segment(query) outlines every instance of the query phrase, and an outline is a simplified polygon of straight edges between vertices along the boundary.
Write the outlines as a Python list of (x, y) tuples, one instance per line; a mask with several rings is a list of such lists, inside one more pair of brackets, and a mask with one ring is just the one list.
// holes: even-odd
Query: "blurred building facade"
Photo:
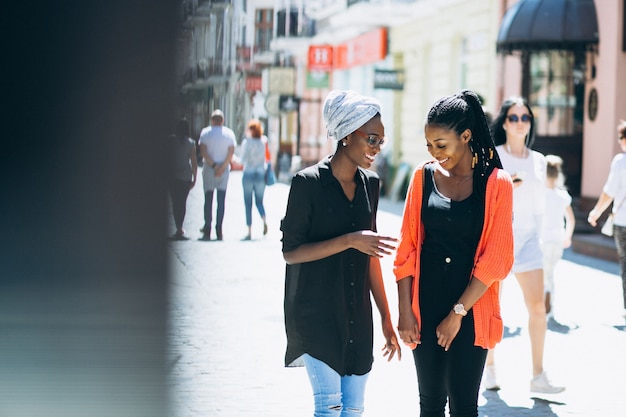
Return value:
[(439, 97), (469, 87), (483, 98), (486, 109), (495, 114), (506, 97), (518, 94), (528, 99), (537, 118), (538, 133), (534, 148), (545, 153), (556, 153), (564, 157), (569, 189), (576, 196), (597, 197), (608, 172), (608, 162), (617, 150), (615, 127), (626, 111), (626, 32), (624, 28), (626, 0), (338, 0), (282, 0), (216, 1), (188, 0), (183, 3), (193, 11), (185, 21), (187, 37), (180, 37), (185, 62), (181, 89), (186, 111), (192, 113), (195, 128), (202, 125), (213, 107), (225, 107), (228, 122), (242, 135), (245, 121), (252, 116), (263, 120), (279, 166), (287, 179), (293, 170), (313, 163), (333, 151), (335, 144), (328, 140), (321, 114), (323, 100), (330, 89), (350, 89), (379, 98), (383, 105), (383, 120), (390, 145), (383, 150), (382, 163), (387, 182), (391, 183), (399, 166), (407, 166), (402, 175), (429, 157), (423, 140), (423, 120), (432, 103)]

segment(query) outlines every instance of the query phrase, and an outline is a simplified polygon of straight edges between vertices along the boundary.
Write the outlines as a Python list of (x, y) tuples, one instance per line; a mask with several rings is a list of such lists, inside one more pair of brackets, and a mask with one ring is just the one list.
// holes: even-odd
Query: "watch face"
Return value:
[(465, 315), (466, 313), (462, 304), (456, 304), (454, 307), (454, 312), (457, 314)]

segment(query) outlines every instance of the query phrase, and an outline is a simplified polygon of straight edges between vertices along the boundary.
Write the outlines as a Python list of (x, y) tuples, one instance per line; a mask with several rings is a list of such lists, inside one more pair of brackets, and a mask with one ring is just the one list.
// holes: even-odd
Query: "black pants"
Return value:
[[(221, 190), (217, 189), (217, 207), (216, 230), (221, 234), (223, 221), (225, 210), (225, 200), (226, 190)], [(205, 221), (205, 229), (207, 233), (209, 231), (212, 223), (212, 216), (213, 198), (214, 190), (205, 192), (204, 217)]]
[(468, 284), (472, 268), (472, 258), (452, 254), (448, 257), (437, 252), (429, 252), (424, 251), (421, 258), (420, 289), (420, 310), (422, 318), (421, 329), (421, 344), (413, 351), (419, 387), (421, 417), (444, 417), (445, 407), (449, 397), (450, 417), (478, 417), (478, 396), (487, 350), (474, 345), (475, 336), (473, 310), (469, 311), (467, 316), (462, 319), (461, 328), (447, 352), (437, 344), (436, 327), (448, 314)]
[(183, 224), (186, 213), (186, 204), (190, 188), (190, 182), (184, 180), (172, 179), (170, 185), (170, 194), (172, 206), (172, 210), (175, 224), (177, 231), (182, 229)]
[(435, 337), (423, 335), (421, 344), (413, 351), (419, 387), (421, 417), (443, 417), (448, 396), (450, 401), (450, 417), (474, 417), (478, 416), (477, 402), (482, 375), (487, 354), (487, 350), (474, 345), (473, 320), (467, 320), (473, 317), (470, 311), (466, 317), (460, 331), (447, 352), (438, 344)]

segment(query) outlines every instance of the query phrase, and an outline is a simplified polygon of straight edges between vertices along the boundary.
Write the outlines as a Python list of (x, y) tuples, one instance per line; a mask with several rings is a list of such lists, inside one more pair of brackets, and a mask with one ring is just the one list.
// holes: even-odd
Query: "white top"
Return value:
[(614, 224), (619, 226), (626, 227), (626, 153), (619, 153), (612, 160), (608, 177), (603, 189), (603, 191), (614, 199), (613, 204)]
[(572, 198), (568, 192), (562, 188), (553, 188), (545, 187), (545, 212), (543, 224), (542, 238), (544, 242), (557, 242), (562, 243), (565, 238), (565, 218), (566, 208), (571, 205)]
[(496, 149), (502, 162), (504, 169), (512, 176), (516, 174), (519, 178), (523, 176), (523, 180), (519, 186), (514, 186), (513, 197), (513, 230), (537, 229), (540, 233), (542, 225), (543, 215), (545, 208), (545, 196), (547, 163), (544, 155), (536, 151), (529, 150), (529, 154), (524, 158), (520, 158), (513, 156), (507, 152), (504, 145), (498, 145)]
[(229, 147), (236, 147), (236, 138), (234, 133), (230, 128), (223, 126), (210, 126), (203, 129), (200, 134), (199, 145), (206, 145), (207, 151), (212, 160), (216, 163), (221, 164), (227, 158)]
[(267, 137), (264, 135), (258, 139), (246, 137), (243, 141), (241, 147), (241, 154), (240, 156), (244, 172), (251, 172), (255, 171), (260, 172), (264, 172), (266, 165), (265, 153), (267, 141)]

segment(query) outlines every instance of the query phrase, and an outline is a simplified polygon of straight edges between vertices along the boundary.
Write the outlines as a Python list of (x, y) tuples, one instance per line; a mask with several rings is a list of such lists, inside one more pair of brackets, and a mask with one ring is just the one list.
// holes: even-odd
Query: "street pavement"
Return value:
[[(269, 230), (267, 236), (262, 236), (262, 223), (254, 207), (252, 241), (242, 241), (246, 228), (240, 172), (232, 172), (227, 193), (223, 241), (202, 241), (199, 230), (203, 224), (203, 194), (201, 177), (189, 196), (185, 226), (189, 240), (169, 242), (171, 278), (169, 338), (169, 367), (172, 417), (224, 416), (229, 417), (288, 417), (311, 416), (313, 408), (311, 390), (304, 368), (285, 368), (283, 362), (286, 341), (283, 324), (283, 289), (285, 264), (282, 258), (279, 225), (285, 209), (289, 186), (281, 183), (266, 188), (265, 201)], [(555, 281), (555, 320), (550, 321), (546, 339), (544, 366), (553, 382), (568, 387), (563, 393), (550, 395), (531, 393), (528, 388), (531, 372), (527, 319), (520, 289), (514, 277), (505, 279), (502, 296), (502, 312), (505, 324), (505, 337), (496, 349), (496, 362), (500, 391), (481, 391), (479, 398), (479, 416), (484, 417), (540, 416), (624, 416), (626, 407), (626, 324), (622, 315), (621, 286), (618, 264), (567, 251), (557, 267)], [(375, 321), (374, 365), (367, 384), (365, 416), (419, 416), (418, 391), (411, 350), (403, 346), (403, 360), (388, 363), (380, 351), (383, 341), (379, 324)], [(377, 222), (381, 233), (398, 236), (403, 203), (382, 199)], [(397, 322), (397, 299), (391, 257), (382, 259), (383, 272), (393, 320)], [(169, 233), (175, 231), (171, 219)]]

